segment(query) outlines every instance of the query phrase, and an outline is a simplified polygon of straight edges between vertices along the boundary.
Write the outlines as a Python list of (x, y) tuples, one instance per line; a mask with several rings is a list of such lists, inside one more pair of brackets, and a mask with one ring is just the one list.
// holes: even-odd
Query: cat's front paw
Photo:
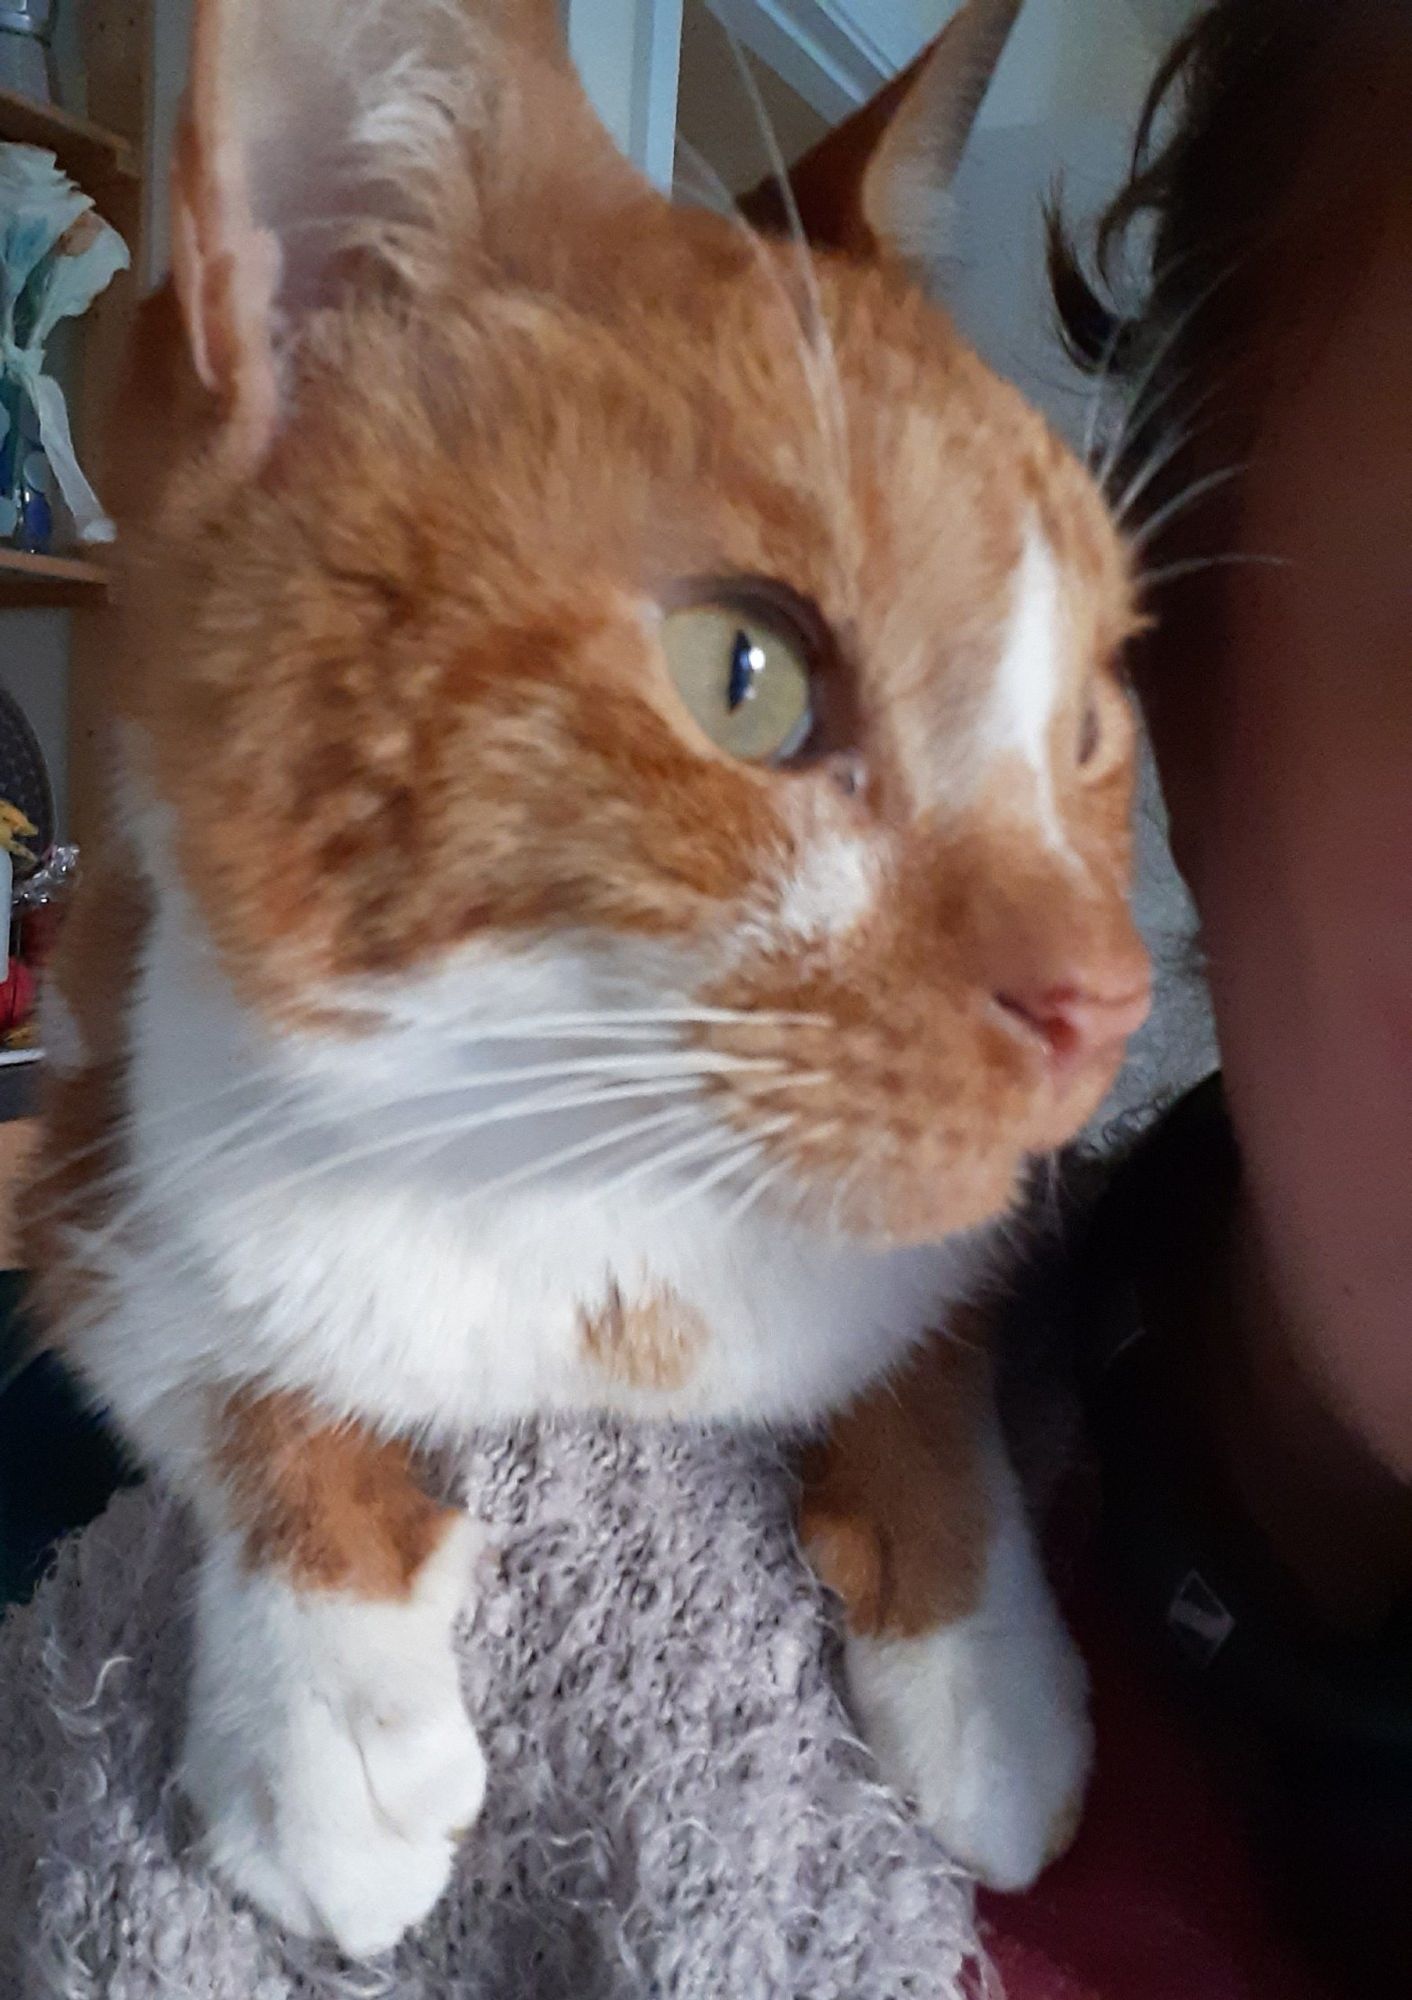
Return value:
[(1078, 1825), (1093, 1750), (1085, 1670), (1047, 1598), (1016, 1623), (988, 1619), (984, 1607), (969, 1617), (914, 1638), (848, 1637), (846, 1663), (851, 1695), (867, 1738), (887, 1779), (908, 1796), (953, 1857), (993, 1890), (1025, 1889), (1067, 1847)]
[(406, 1601), (374, 1603), (334, 1594), (300, 1592), (274, 1577), (210, 1575), (203, 1581), (203, 1619), (181, 1777), (204, 1822), (206, 1856), (222, 1878), (292, 1933), (331, 1938), (348, 1956), (365, 1957), (386, 1949), (429, 1913), (448, 1883), (457, 1840), (478, 1816), (485, 1788), (484, 1757), (462, 1704), (450, 1629), (466, 1582), (473, 1536), (460, 1522), (427, 1564)]

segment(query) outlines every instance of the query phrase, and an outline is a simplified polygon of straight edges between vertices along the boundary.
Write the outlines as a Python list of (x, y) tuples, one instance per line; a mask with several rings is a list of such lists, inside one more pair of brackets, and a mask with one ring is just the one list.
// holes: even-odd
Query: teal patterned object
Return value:
[(54, 154), (28, 145), (0, 144), (0, 542), (33, 550), (47, 547), (52, 531), (52, 493), (61, 498), (79, 542), (109, 541), (113, 530), (75, 455), (63, 393), (45, 367), (45, 343), (61, 320), (81, 315), (130, 259), (126, 243), (97, 213), (91, 200), (59, 170)]
[(42, 553), (50, 548), (53, 535), (53, 513), (49, 497), (53, 479), (39, 434), (38, 413), (19, 380), (0, 377), (0, 542), (29, 552)]

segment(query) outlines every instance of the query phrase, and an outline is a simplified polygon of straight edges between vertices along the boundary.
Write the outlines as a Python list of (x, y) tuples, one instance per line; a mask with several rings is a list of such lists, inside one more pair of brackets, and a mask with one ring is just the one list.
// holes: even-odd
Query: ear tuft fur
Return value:
[[(933, 266), (946, 245), (950, 186), (1023, 0), (967, 0), (939, 36), (905, 71), (801, 160), (789, 177), (809, 240), (860, 255), (890, 257), (924, 271)], [(748, 217), (766, 227), (781, 228), (785, 220), (779, 191), (766, 181), (742, 204)]]
[(923, 269), (935, 261), (946, 239), (950, 188), (1023, 0), (967, 0), (916, 68), (912, 81), (865, 172), (861, 193), (861, 210), (874, 238), (887, 252)]
[[(445, 285), (487, 243), (489, 209), (524, 204), (551, 173), (569, 196), (613, 172), (630, 180), (564, 62), (551, 0), (198, 0), (191, 75), (176, 160), (173, 204), (175, 273), (192, 360), (201, 380), (220, 401), (244, 458), (259, 458), (277, 425), (285, 358), (309, 313), (340, 298), (355, 280), (425, 294)], [(507, 215), (501, 238), (534, 236)]]

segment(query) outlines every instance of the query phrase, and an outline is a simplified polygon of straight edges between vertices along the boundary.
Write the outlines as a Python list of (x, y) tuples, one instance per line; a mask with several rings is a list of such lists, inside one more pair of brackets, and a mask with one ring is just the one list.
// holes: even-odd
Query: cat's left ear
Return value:
[[(807, 237), (817, 245), (901, 261), (924, 273), (946, 248), (949, 189), (1023, 0), (967, 0), (934, 42), (870, 103), (847, 120), (800, 161), (790, 173), (791, 190)], [(763, 225), (780, 226), (785, 219), (779, 189), (766, 182), (742, 204), (748, 216)]]
[(356, 286), (389, 286), (422, 294), (510, 245), (551, 242), (595, 211), (647, 197), (593, 116), (564, 56), (554, 0), (195, 0), (191, 75), (173, 161), (173, 273), (192, 364), (215, 403), (237, 463), (257, 464), (280, 426), (291, 356), (309, 316)]

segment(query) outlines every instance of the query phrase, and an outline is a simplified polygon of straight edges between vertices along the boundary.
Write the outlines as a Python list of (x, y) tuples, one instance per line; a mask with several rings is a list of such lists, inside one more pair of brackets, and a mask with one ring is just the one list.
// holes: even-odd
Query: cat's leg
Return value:
[(846, 1673), (857, 1715), (887, 1777), (910, 1796), (955, 1858), (996, 1889), (1025, 1887), (1066, 1846), (1078, 1822), (1091, 1753), (1086, 1676), (1044, 1578), (1018, 1484), (999, 1437), (985, 1351), (958, 1339), (931, 1338), (902, 1375), (880, 1386), (838, 1420), (807, 1462), (801, 1528), (820, 1575), (844, 1600)]
[(293, 1932), (330, 1937), (354, 1957), (384, 1949), (430, 1910), (447, 1883), (457, 1839), (477, 1816), (484, 1789), (484, 1759), (463, 1707), (452, 1641), (453, 1622), (469, 1588), (476, 1534), (466, 1517), (429, 1499), (415, 1483), (409, 1451), (347, 1425), (324, 1425), (294, 1396), (238, 1397), (215, 1413), (209, 1457), (199, 1482), (206, 1541), (199, 1581), (195, 1649), (181, 1781), (202, 1818), (209, 1860), (226, 1880)]
[(295, 1396), (241, 1396), (222, 1401), (183, 1383), (193, 1349), (219, 1350), (204, 1322), (218, 1308), (165, 1282), (160, 1256), (130, 1257), (115, 1233), (119, 1195), (130, 1193), (128, 995), (147, 926), (146, 893), (134, 856), (113, 849), (85, 881), (65, 932), (49, 1008), (44, 1154), (23, 1205), (28, 1252), (46, 1336), (122, 1425), (133, 1445), (196, 1503), (203, 1544), (182, 1778), (202, 1818), (209, 1856), (228, 1881), (293, 1931), (330, 1936), (355, 1956), (389, 1945), (434, 1904), (448, 1878), (456, 1835), (476, 1818), (484, 1788), (484, 1759), (461, 1702), (451, 1627), (469, 1586), (475, 1536), (466, 1518), (420, 1491), (406, 1447), (321, 1420)]

